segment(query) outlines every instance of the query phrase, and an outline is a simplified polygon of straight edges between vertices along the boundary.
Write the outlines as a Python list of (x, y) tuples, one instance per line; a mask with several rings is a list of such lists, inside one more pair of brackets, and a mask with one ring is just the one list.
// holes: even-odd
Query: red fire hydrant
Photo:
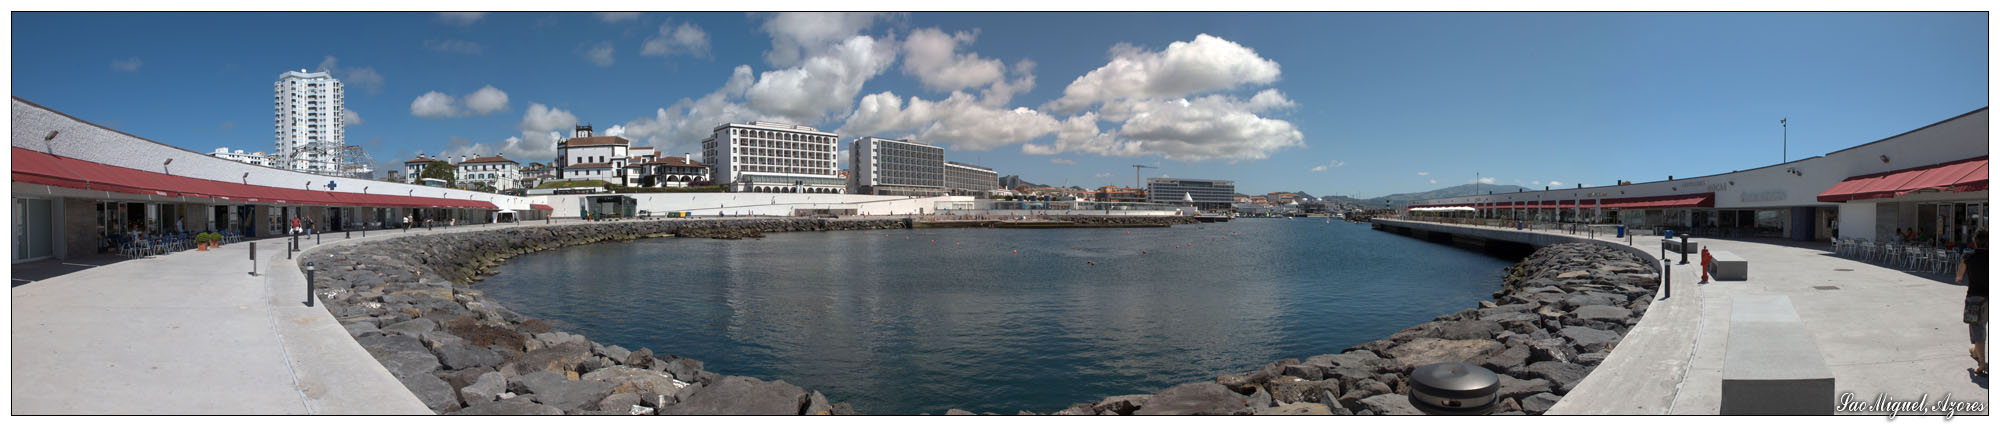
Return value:
[(1704, 284), (1709, 281), (1709, 271), (1714, 259), (1710, 254), (1708, 248), (1705, 247), (1701, 249), (1701, 260), (1700, 264), (1702, 272), (1700, 283)]

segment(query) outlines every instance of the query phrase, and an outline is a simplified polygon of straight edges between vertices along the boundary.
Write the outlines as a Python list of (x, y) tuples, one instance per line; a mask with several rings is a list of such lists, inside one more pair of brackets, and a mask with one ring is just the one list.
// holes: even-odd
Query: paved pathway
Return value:
[[(1728, 240), (1696, 238), (1706, 247), (1732, 252), (1750, 261), (1749, 280), (1699, 283), (1698, 259), (1691, 257), (1689, 265), (1672, 265), (1672, 297), (1654, 302), (1644, 317), (1585, 381), (1553, 407), (1549, 414), (1718, 414), (1720, 405), (1721, 373), (1733, 297), (1769, 295), (1788, 295), (1836, 379), (1836, 393), (1853, 393), (1857, 400), (1873, 400), (1878, 393), (1897, 399), (1913, 399), (1926, 393), (1933, 402), (1948, 393), (1956, 400), (1990, 401), (1986, 381), (1972, 378), (1966, 327), (1959, 319), (1965, 288), (1946, 277), (1901, 270), (1834, 256), (1825, 245), (1776, 240)], [(1658, 236), (1632, 238), (1631, 245), (1659, 255)], [(1552, 231), (1524, 231), (1584, 238), (1588, 236)], [(1614, 244), (1613, 237), (1598, 233), (1596, 240)]]
[[(249, 242), (229, 244), (211, 251), (188, 251), (109, 264), (15, 286), (11, 290), (11, 401), (14, 414), (423, 414), (432, 413), (359, 346), (320, 304), (305, 308), (304, 277), (287, 257), (283, 239), (257, 240), (257, 276), (250, 276)], [(370, 231), (365, 241), (426, 232)], [(517, 225), (463, 226), (434, 232), (461, 232)], [(324, 245), (344, 244), (343, 233), (333, 233)], [(307, 250), (315, 246), (310, 239), (300, 240)]]

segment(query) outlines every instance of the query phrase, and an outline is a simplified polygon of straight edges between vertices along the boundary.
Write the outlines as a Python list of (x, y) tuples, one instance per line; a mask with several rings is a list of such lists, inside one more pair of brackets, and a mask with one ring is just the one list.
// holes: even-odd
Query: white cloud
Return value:
[(1114, 174), (1110, 173), (1106, 172), (1108, 173), (1099, 173), (1094, 175), (1094, 177), (1099, 178), (1104, 178), (1113, 176)]
[(586, 42), (578, 47), (578, 53), (590, 62), (600, 67), (609, 67), (615, 63), (613, 44), (608, 41), (601, 41), (594, 43)]
[(426, 40), (423, 45), (428, 49), (439, 52), (454, 53), (473, 55), (478, 55), (483, 54), (483, 45), (474, 42), (459, 40)]
[(1134, 46), (1121, 44), (1112, 49), (1112, 60), (1106, 65), (1077, 78), (1064, 91), (1064, 96), (1049, 103), (1049, 109), (1059, 113), (1076, 112), (1095, 104), (1116, 99), (1177, 97), (1212, 91), (1237, 88), (1249, 84), (1261, 85), (1275, 82), (1280, 74), (1279, 64), (1258, 55), (1254, 50), (1233, 42), (1201, 33), (1192, 42), (1175, 42), (1162, 51), (1144, 51)]
[(851, 39), (880, 20), (892, 18), (897, 15), (871, 12), (786, 12), (766, 15), (752, 15), (766, 17), (761, 28), (772, 37), (772, 49), (766, 52), (765, 60), (772, 65), (783, 67), (797, 65), (817, 52), (825, 50), (830, 46)]
[(916, 76), (925, 88), (942, 92), (981, 87), (1004, 79), (1006, 69), (1000, 60), (981, 57), (974, 53), (957, 53), (960, 45), (970, 45), (976, 38), (977, 32), (962, 32), (948, 34), (936, 28), (924, 28), (911, 33), (903, 42), (904, 60), (902, 70), (907, 75)]
[(471, 94), (465, 96), (462, 107), (460, 100), (444, 93), (431, 91), (419, 96), (411, 103), (411, 114), (420, 117), (434, 119), (473, 115), (482, 116), (506, 110), (510, 99), (506, 93), (488, 84)]
[(1531, 180), (1530, 183), (1531, 185), (1535, 185), (1537, 186), (1542, 185), (1540, 180)]
[(1067, 165), (1075, 165), (1078, 163), (1073, 160), (1058, 158), (1051, 158), (1050, 162), (1054, 164)]
[(965, 92), (956, 92), (943, 101), (931, 101), (911, 96), (906, 103), (891, 91), (864, 96), (838, 133), (854, 135), (877, 135), (893, 131), (906, 131), (919, 140), (945, 144), (955, 150), (983, 151), (1044, 136), (1057, 130), (1060, 124), (1055, 118), (1024, 107), (1009, 109), (987, 106)]
[(339, 66), (337, 57), (327, 55), (315, 69), (319, 71), (328, 72), (335, 78), (339, 80), (347, 87), (361, 88), (371, 94), (379, 94), (384, 83), (384, 78), (371, 67), (362, 67), (348, 68)]
[(454, 98), (437, 91), (432, 91), (421, 95), (413, 101), (410, 108), (412, 114), (419, 117), (435, 119), (455, 116), (460, 113)]
[(634, 20), (639, 17), (639, 12), (596, 12), (598, 18), (607, 23), (613, 23)]
[(342, 107), (342, 122), (344, 126), (357, 126), (365, 123), (364, 119), (352, 110)]
[(604, 136), (623, 136), (625, 133), (625, 128), (621, 125), (615, 125), (600, 132)]
[(465, 97), (465, 102), (471, 113), (477, 115), (485, 115), (504, 110), (508, 107), (508, 94), (490, 85), (487, 85)]
[(461, 156), (469, 158), (493, 155), (497, 154), (524, 164), (531, 162), (550, 162), (555, 156), (554, 143), (552, 139), (545, 145), (519, 137), (510, 136), (500, 141), (481, 143), (475, 143), (465, 138), (453, 137), (442, 152), (438, 154), (440, 159), (450, 159), (455, 162)]
[(438, 14), (440, 19), (448, 23), (459, 25), (468, 25), (482, 19), (486, 14), (486, 12), (439, 12)]
[(1417, 175), (1420, 176), (1428, 176), (1429, 174), (1429, 172), (1417, 172)]
[(865, 82), (882, 73), (893, 63), (896, 54), (891, 43), (880, 41), (868, 36), (855, 36), (833, 47), (827, 52), (807, 58), (799, 67), (763, 72), (745, 94), (748, 104), (757, 111), (796, 123), (816, 123), (829, 114), (846, 113)]
[(551, 108), (539, 103), (531, 103), (519, 126), (525, 133), (546, 132), (565, 129), (573, 127), (578, 120), (572, 113), (561, 109)]
[(110, 63), (110, 68), (115, 71), (128, 72), (135, 72), (139, 70), (143, 64), (143, 60), (136, 56), (124, 59), (113, 59)]
[(624, 136), (635, 141), (645, 141), (657, 147), (665, 147), (677, 144), (694, 144), (711, 134), (714, 126), (724, 123), (766, 119), (768, 118), (744, 105), (731, 101), (741, 99), (754, 80), (750, 66), (743, 65), (735, 68), (732, 75), (722, 88), (696, 99), (682, 98), (671, 107), (657, 109), (654, 117), (637, 119), (622, 125)]
[(658, 35), (647, 39), (642, 46), (641, 55), (654, 56), (686, 55), (702, 58), (708, 57), (710, 49), (710, 38), (701, 28), (690, 23), (682, 23), (676, 26), (670, 21), (660, 26)]
[(1332, 168), (1337, 168), (1345, 165), (1343, 161), (1333, 160), (1326, 164), (1316, 165), (1311, 168), (1310, 171), (1315, 172), (1322, 172)]
[(1548, 182), (1550, 186), (1560, 186), (1565, 185), (1560, 181), (1556, 181), (1552, 180)]
[[(1493, 184), (1497, 182), (1496, 178), (1490, 177), (1480, 177), (1474, 181), (1483, 184)], [(1513, 181), (1517, 184), (1521, 182), (1518, 179)]]
[[(1022, 152), (1030, 154), (1051, 154), (1072, 151), (1119, 156), (1159, 155), (1171, 160), (1195, 161), (1214, 159), (1263, 159), (1283, 148), (1304, 146), (1304, 136), (1291, 122), (1262, 117), (1255, 113), (1293, 106), (1292, 102), (1274, 89), (1257, 94), (1247, 101), (1228, 96), (1216, 95), (1192, 99), (1119, 101), (1104, 108), (1103, 114), (1085, 113), (1065, 121), (1054, 145), (1025, 144)], [(1100, 118), (1124, 123), (1113, 131), (1099, 132), (1096, 122)]]
[(1430, 180), (1429, 179), (1429, 184), (1437, 184), (1437, 181), (1434, 179)]

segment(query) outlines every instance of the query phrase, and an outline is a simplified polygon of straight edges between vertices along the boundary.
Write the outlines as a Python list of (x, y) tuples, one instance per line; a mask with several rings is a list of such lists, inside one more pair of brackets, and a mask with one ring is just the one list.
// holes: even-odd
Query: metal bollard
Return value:
[(315, 245), (317, 245), (321, 243), (323, 233), (316, 233), (318, 232), (314, 233), (315, 241)]
[(1682, 265), (1686, 265), (1689, 263), (1688, 258), (1688, 252), (1690, 252), (1688, 245), (1688, 237), (1686, 233), (1682, 233), (1680, 237), (1682, 245), (1681, 250), (1681, 258), (1679, 264)]
[(287, 260), (293, 259), (293, 252), (295, 252), (297, 248), (297, 237), (295, 233), (288, 247), (287, 254)]
[(255, 276), (257, 275), (256, 264), (256, 242), (249, 242), (249, 257), (252, 262), (252, 270), (249, 275)]
[(1671, 297), (1671, 262), (1664, 259), (1662, 260), (1663, 282), (1663, 291), (1661, 299), (1667, 299)]
[(349, 231), (345, 231), (344, 238), (345, 239), (351, 239), (352, 237), (352, 230), (347, 230)]
[(306, 269), (307, 282), (305, 287), (306, 293), (305, 306), (310, 307), (314, 307), (314, 290), (316, 266), (314, 262), (307, 262)]

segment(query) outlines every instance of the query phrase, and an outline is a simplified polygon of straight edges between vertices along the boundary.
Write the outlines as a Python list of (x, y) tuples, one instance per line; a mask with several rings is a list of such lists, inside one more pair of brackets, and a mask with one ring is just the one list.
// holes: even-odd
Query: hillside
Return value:
[(1368, 199), (1357, 199), (1345, 196), (1328, 196), (1321, 199), (1332, 201), (1357, 204), (1367, 208), (1386, 208), (1405, 205), (1411, 201), (1438, 198), (1467, 196), (1476, 194), (1513, 192), (1525, 190), (1525, 187), (1513, 185), (1483, 184), (1464, 184), (1430, 191), (1392, 194)]

